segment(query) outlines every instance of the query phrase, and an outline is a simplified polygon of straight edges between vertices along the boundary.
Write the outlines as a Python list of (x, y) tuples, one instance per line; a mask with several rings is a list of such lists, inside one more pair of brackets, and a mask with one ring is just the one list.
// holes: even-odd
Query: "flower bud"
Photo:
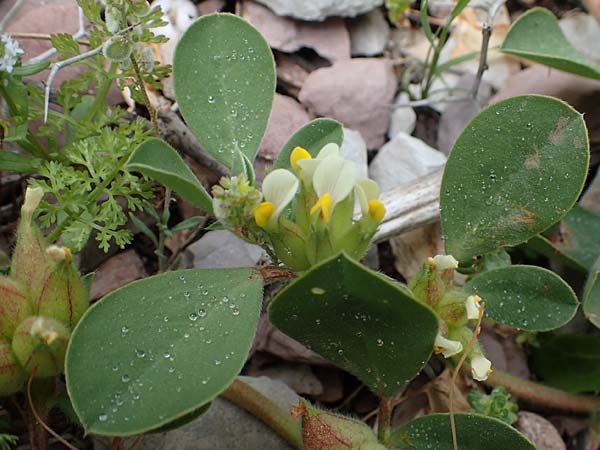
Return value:
[(347, 450), (351, 449), (372, 450), (385, 450), (385, 447), (378, 443), (377, 439), (371, 428), (363, 422), (342, 415), (326, 412), (313, 407), (308, 402), (301, 400), (298, 406), (293, 408), (292, 413), (294, 417), (302, 417), (302, 435), (305, 450)]
[(6, 276), (0, 276), (0, 334), (6, 338), (11, 339), (18, 324), (27, 317), (33, 314), (32, 308), (30, 304), (25, 290), (20, 283)]
[(38, 316), (33, 316), (24, 320), (17, 328), (12, 343), (12, 349), (18, 361), (27, 373), (31, 373), (37, 367), (36, 376), (41, 378), (54, 376), (62, 372), (64, 367), (64, 360), (70, 333), (69, 329), (60, 322), (50, 318)]
[(125, 36), (114, 36), (108, 40), (104, 43), (102, 51), (105, 58), (112, 62), (121, 62), (128, 59), (131, 55), (133, 51), (133, 46)]
[(59, 320), (72, 329), (88, 307), (88, 298), (87, 291), (79, 274), (73, 263), (70, 250), (66, 247), (49, 246), (47, 250), (48, 259), (50, 260), (51, 266), (44, 288), (34, 300), (34, 307), (37, 314)]
[(149, 47), (144, 47), (141, 52), (140, 66), (142, 71), (147, 73), (151, 73), (154, 69), (155, 65), (155, 59), (153, 49)]
[(10, 345), (8, 341), (0, 337), (0, 397), (8, 396), (17, 392), (21, 389), (25, 381), (25, 374), (23, 370), (19, 365), (13, 353)]
[(129, 5), (132, 13), (137, 17), (141, 18), (146, 16), (150, 13), (151, 9), (150, 4), (145, 0), (131, 0)]
[(439, 270), (437, 266), (434, 258), (428, 258), (428, 261), (424, 263), (421, 269), (413, 276), (409, 282), (409, 287), (417, 298), (420, 301), (434, 308), (446, 293), (452, 286), (452, 279), (448, 280), (448, 271), (453, 272), (453, 269), (449, 269)]
[(105, 21), (107, 29), (111, 34), (116, 34), (120, 30), (121, 26), (121, 21), (122, 17), (121, 13), (117, 7), (111, 6), (107, 6), (105, 10)]

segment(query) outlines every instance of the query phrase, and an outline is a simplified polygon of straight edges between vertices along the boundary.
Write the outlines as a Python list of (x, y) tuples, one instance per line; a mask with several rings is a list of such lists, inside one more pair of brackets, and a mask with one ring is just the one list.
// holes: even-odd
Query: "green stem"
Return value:
[(221, 395), (224, 398), (249, 412), (261, 420), (295, 448), (299, 450), (303, 450), (304, 448), (300, 424), (291, 418), (290, 413), (285, 411), (271, 400), (247, 384), (237, 378)]
[(139, 87), (141, 93), (143, 98), (144, 104), (150, 116), (151, 122), (154, 128), (156, 133), (159, 133), (158, 116), (157, 111), (153, 108), (144, 85), (144, 83), (139, 66), (135, 57), (135, 53), (132, 53), (131, 57), (131, 61), (136, 77)]
[(95, 94), (95, 99), (90, 109), (82, 121), (92, 121), (96, 116), (102, 109), (106, 104), (106, 98), (109, 92), (112, 85), (118, 65), (114, 62), (110, 64), (108, 72), (106, 76), (105, 76)]
[(158, 230), (159, 234), (158, 245), (156, 252), (158, 259), (158, 272), (161, 273), (167, 270), (168, 264), (168, 259), (165, 253), (165, 237), (166, 239), (165, 230), (167, 229), (169, 217), (170, 217), (169, 210), (171, 199), (171, 189), (166, 188), (163, 206), (163, 213), (161, 223)]
[[(571, 394), (562, 390), (550, 387), (515, 376), (496, 369), (489, 376), (485, 383), (490, 386), (503, 386), (514, 395), (521, 398), (526, 399), (539, 404), (558, 409), (584, 413), (596, 412), (600, 411), (600, 396), (582, 395)], [(465, 369), (470, 371), (470, 367)]]

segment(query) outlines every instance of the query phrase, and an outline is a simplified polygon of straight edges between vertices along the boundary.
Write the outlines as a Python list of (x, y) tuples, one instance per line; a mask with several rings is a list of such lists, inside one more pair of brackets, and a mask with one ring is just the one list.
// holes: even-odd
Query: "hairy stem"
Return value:
[(393, 409), (393, 404), (391, 398), (382, 398), (380, 401), (378, 417), (378, 438), (380, 442), (387, 443), (390, 435), (391, 425), (391, 421)]
[(139, 86), (140, 91), (142, 95), (144, 104), (149, 113), (152, 125), (158, 135), (159, 131), (158, 116), (157, 112), (152, 105), (148, 96), (141, 73), (139, 65), (135, 57), (135, 53), (132, 53), (131, 60), (132, 66), (136, 75), (137, 82)]
[(237, 378), (220, 396), (230, 401), (249, 412), (261, 420), (296, 449), (300, 450), (304, 450), (300, 424), (293, 420), (289, 412), (285, 411), (271, 400), (247, 384)]

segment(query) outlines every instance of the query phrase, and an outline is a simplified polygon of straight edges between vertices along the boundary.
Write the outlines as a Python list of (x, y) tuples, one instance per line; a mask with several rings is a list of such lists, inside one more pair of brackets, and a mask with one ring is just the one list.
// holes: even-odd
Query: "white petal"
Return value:
[(317, 156), (317, 159), (324, 159), (330, 156), (339, 156), (340, 147), (335, 143), (329, 143), (324, 146), (320, 151)]
[(462, 343), (458, 341), (452, 340), (446, 338), (439, 333), (436, 337), (434, 344), (436, 348), (440, 348), (444, 357), (448, 358), (462, 352), (463, 348)]
[(339, 157), (339, 146), (334, 143), (329, 143), (322, 148), (316, 158), (299, 160), (297, 163), (301, 170), (300, 176), (306, 181), (310, 181), (313, 177), (316, 170), (323, 160), (332, 157)]
[(356, 167), (354, 162), (335, 156), (330, 156), (322, 161), (317, 168), (313, 177), (313, 186), (316, 193), (320, 197), (328, 192), (332, 198), (332, 206), (345, 199), (351, 192), (355, 184), (356, 176)]
[(458, 269), (458, 262), (453, 256), (449, 255), (436, 255), (433, 259), (434, 264), (439, 270), (454, 269)]
[(262, 186), (264, 198), (265, 200), (273, 203), (276, 209), (272, 217), (277, 217), (281, 212), (293, 199), (297, 191), (299, 183), (298, 179), (289, 171), (285, 169), (276, 169), (268, 174), (265, 178)]
[(355, 187), (355, 192), (359, 202), (362, 214), (365, 215), (369, 213), (369, 208), (368, 201), (372, 199), (377, 199), (379, 196), (379, 187), (377, 183), (373, 180), (369, 179), (361, 179), (356, 182)]
[(465, 303), (466, 310), (467, 314), (467, 318), (470, 320), (476, 320), (479, 318), (480, 310), (480, 306), (478, 302), (476, 300), (476, 296), (471, 295), (467, 299)]
[(475, 380), (481, 381), (485, 381), (488, 377), (491, 372), (491, 361), (490, 361), (482, 355), (476, 355), (472, 357), (471, 361), (472, 375)]

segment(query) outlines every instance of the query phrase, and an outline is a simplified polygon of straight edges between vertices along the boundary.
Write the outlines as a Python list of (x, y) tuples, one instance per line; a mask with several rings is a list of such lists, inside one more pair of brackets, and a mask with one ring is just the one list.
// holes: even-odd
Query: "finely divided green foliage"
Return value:
[(193, 204), (208, 212), (212, 212), (212, 199), (179, 154), (167, 143), (160, 139), (152, 138), (139, 145), (129, 159), (127, 166), (130, 171), (137, 171), (167, 186)]
[(441, 219), (447, 253), (463, 260), (495, 250), (499, 247), (512, 246), (522, 243), (556, 223), (572, 208), (582, 189), (589, 165), (589, 147), (586, 127), (581, 114), (562, 101), (545, 96), (525, 95), (510, 98), (490, 106), (473, 119), (457, 140), (445, 168), (440, 197)]
[(173, 68), (174, 83), (181, 112), (188, 125), (199, 141), (214, 157), (231, 169), (234, 174), (242, 172), (244, 168), (242, 154), (253, 161), (266, 128), (272, 105), (275, 89), (275, 72), (273, 56), (269, 47), (262, 35), (245, 20), (230, 14), (213, 14), (199, 19), (189, 27), (179, 41), (175, 52)]
[(578, 308), (578, 300), (571, 287), (553, 272), (539, 267), (515, 265), (491, 270), (481, 273), (468, 282), (466, 286), (467, 291), (480, 296), (486, 304), (486, 315), (503, 324), (529, 331), (545, 331), (557, 328), (570, 321)]
[(501, 51), (510, 54), (534, 61), (559, 70), (594, 79), (600, 79), (600, 71), (566, 39), (555, 16), (548, 10), (544, 8), (533, 8), (522, 15), (514, 22), (501, 46)]
[(67, 387), (75, 410), (87, 432), (119, 436), (138, 434), (163, 426), (207, 404), (230, 384), (243, 366), (256, 330), (262, 298), (262, 277), (252, 269), (207, 269), (172, 272), (147, 278), (130, 284), (109, 294), (89, 309), (74, 331), (67, 353), (66, 366)]
[(296, 146), (304, 147), (314, 158), (325, 145), (331, 143), (335, 143), (341, 146), (344, 138), (343, 128), (342, 124), (332, 119), (324, 118), (319, 118), (310, 122), (299, 129), (295, 133), (286, 143), (279, 154), (274, 165), (274, 169), (281, 168), (290, 169), (290, 157), (293, 150)]
[(576, 335), (568, 334), (554, 336), (544, 342), (539, 346), (532, 348), (532, 356), (530, 360), (534, 370), (544, 383), (573, 393), (588, 392), (600, 392), (600, 337), (589, 335)]
[[(497, 419), (470, 413), (460, 413), (455, 415), (458, 445), (461, 450), (535, 450), (536, 448), (527, 438), (509, 425)], [(449, 414), (431, 414), (416, 419), (394, 431), (391, 436), (391, 444), (404, 450), (452, 450), (453, 446)]]
[(422, 368), (432, 353), (434, 340), (438, 330), (437, 318), (429, 308), (416, 301), (404, 286), (368, 269), (342, 253), (316, 266), (281, 291), (269, 304), (269, 315), (273, 324), (289, 335), (356, 376), (374, 391), (383, 396), (390, 396), (400, 391)]
[(600, 257), (590, 270), (585, 287), (583, 298), (583, 310), (585, 315), (596, 327), (600, 328)]

